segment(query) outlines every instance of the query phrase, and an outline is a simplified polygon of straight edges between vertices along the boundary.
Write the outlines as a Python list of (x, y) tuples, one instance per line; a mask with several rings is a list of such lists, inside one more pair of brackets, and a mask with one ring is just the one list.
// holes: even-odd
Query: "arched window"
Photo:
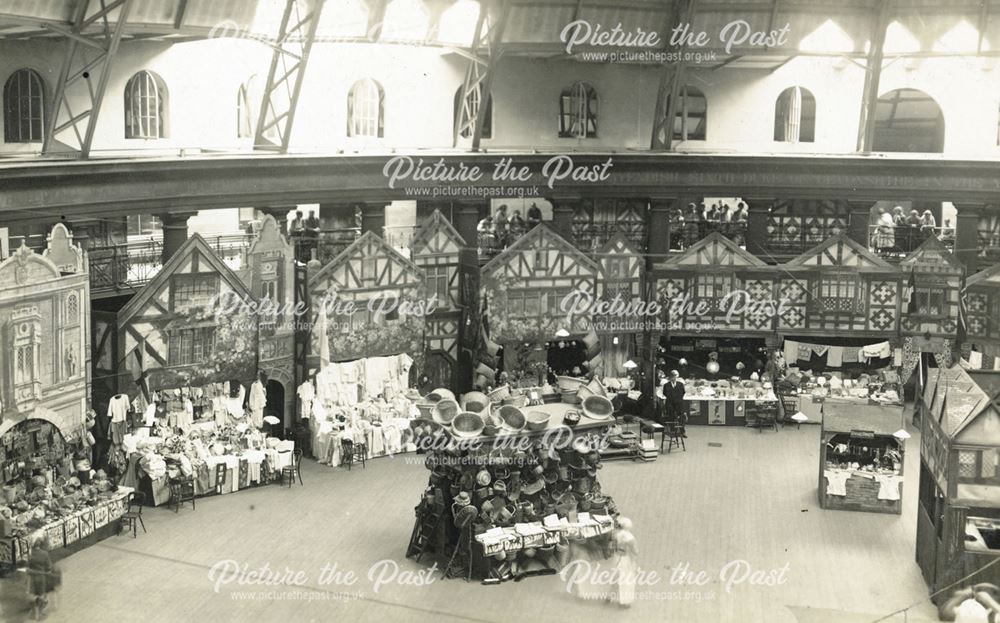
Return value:
[(569, 88), (562, 91), (560, 98), (560, 125), (559, 136), (569, 138), (592, 138), (597, 136), (598, 122), (598, 100), (597, 93), (593, 86), (585, 82), (577, 82)]
[(774, 141), (795, 143), (800, 142), (814, 142), (816, 106), (814, 97), (810, 91), (797, 85), (783, 91), (777, 99), (775, 107), (774, 136)]
[(673, 130), (673, 140), (706, 140), (707, 106), (707, 100), (701, 91), (691, 86), (683, 86), (679, 92), (679, 99), (675, 111)]
[(934, 99), (922, 91), (915, 89), (906, 88), (894, 90), (878, 98), (874, 116), (874, 139), (872, 147), (873, 151), (895, 152), (942, 153), (944, 144), (945, 121), (941, 109)]
[(251, 117), (252, 116), (247, 84), (246, 83), (239, 86), (237, 97), (237, 138), (253, 138), (253, 128), (254, 122)]
[(349, 137), (359, 136), (376, 137), (381, 138), (384, 134), (384, 92), (381, 85), (372, 79), (366, 78), (357, 82), (351, 87), (348, 98), (347, 133)]
[[(478, 84), (475, 89), (471, 92), (468, 101), (468, 105), (469, 109), (466, 113), (466, 118), (470, 120), (475, 118), (479, 113), (481, 102), (481, 88)], [(485, 109), (481, 138), (487, 139), (492, 138), (492, 96)], [(462, 95), (463, 87), (460, 86), (456, 92), (454, 99), (454, 118), (458, 121), (460, 108), (462, 105)], [(472, 128), (466, 128), (462, 130), (460, 135), (465, 138), (469, 138), (472, 134)]]
[(42, 142), (44, 122), (44, 92), (42, 80), (36, 72), (30, 69), (19, 69), (13, 73), (5, 83), (3, 93), (4, 121), (4, 140), (8, 143)]
[(167, 90), (164, 83), (157, 75), (147, 71), (140, 71), (128, 81), (125, 91), (125, 138), (156, 139), (166, 137)]

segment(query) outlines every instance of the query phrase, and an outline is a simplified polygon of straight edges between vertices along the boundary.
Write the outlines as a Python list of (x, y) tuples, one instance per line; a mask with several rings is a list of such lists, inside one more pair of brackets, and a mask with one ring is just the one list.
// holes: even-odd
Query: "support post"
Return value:
[(366, 233), (370, 231), (381, 237), (385, 235), (384, 230), (386, 222), (385, 216), (386, 206), (386, 202), (373, 202), (371, 203), (365, 203), (362, 210), (362, 234)]
[(561, 196), (557, 197), (549, 197), (548, 199), (552, 205), (553, 211), (552, 227), (556, 232), (567, 241), (575, 246), (577, 243), (573, 231), (573, 219), (576, 208), (580, 201), (580, 197), (576, 196)]
[(188, 219), (196, 213), (191, 212), (186, 213), (164, 213), (158, 215), (162, 223), (163, 239), (162, 253), (161, 257), (165, 265), (187, 240), (188, 236)]
[[(42, 153), (48, 155), (67, 152), (81, 159), (89, 158), (99, 114), (107, 88), (108, 81), (132, 4), (132, 0), (116, 0), (112, 2), (101, 2), (101, 8), (88, 17), (89, 0), (77, 0), (72, 25), (68, 27), (60, 24), (45, 24), (46, 28), (67, 38), (67, 48), (56, 84), (51, 106), (46, 114)], [(69, 102), (87, 96), (91, 106), (75, 114)], [(82, 32), (98, 21), (104, 26), (100, 36), (85, 36)], [(89, 58), (80, 45), (98, 50), (96, 57)], [(116, 23), (111, 24), (108, 17), (117, 9)], [(82, 81), (86, 86), (74, 89)], [(96, 88), (92, 81), (96, 74)]]
[(875, 120), (875, 111), (877, 104), (881, 73), (884, 55), (884, 45), (886, 33), (891, 14), (890, 9), (890, 0), (880, 0), (877, 16), (874, 16), (873, 29), (867, 62), (865, 79), (862, 96), (858, 131), (857, 152), (870, 152), (874, 143)]
[[(255, 133), (255, 150), (276, 150), (284, 153), (288, 151), (293, 125), (308, 62), (325, 0), (287, 0), (273, 50), (270, 67), (263, 93), (263, 98)], [(307, 7), (304, 16), (301, 6)]]
[(984, 206), (980, 204), (955, 203), (956, 213), (954, 254), (965, 267), (967, 276), (977, 272), (980, 251), (979, 244), (978, 231), (981, 213)]
[(873, 201), (859, 201), (853, 200), (849, 202), (849, 213), (848, 236), (853, 240), (865, 248), (871, 248), (871, 209), (875, 202)]
[(460, 290), (462, 313), (459, 329), (459, 365), (457, 387), (461, 393), (472, 389), (475, 371), (478, 363), (478, 349), (481, 342), (480, 336), (481, 322), (478, 241), (477, 229), (479, 221), (489, 213), (489, 200), (456, 201), (454, 226), (465, 242), (460, 257)]
[(748, 206), (748, 218), (746, 236), (746, 250), (765, 262), (772, 263), (770, 251), (767, 247), (768, 232), (767, 225), (774, 199), (743, 199)]
[[(678, 93), (683, 82), (685, 65), (684, 58), (687, 48), (687, 39), (682, 39), (681, 43), (676, 45), (668, 45), (668, 50), (678, 58), (675, 62), (662, 64), (659, 85), (652, 123), (650, 149), (656, 151), (668, 151), (672, 148), (674, 118), (676, 114)], [(695, 9), (696, 0), (682, 0), (674, 4), (671, 16), (666, 25), (664, 37), (671, 37), (673, 29), (682, 24), (691, 24)]]
[[(510, 11), (510, 0), (494, 0), (494, 2), (480, 2), (480, 12), (469, 57), (469, 61), (462, 87), (454, 125), (453, 146), (457, 147), (460, 137), (471, 136), (470, 151), (479, 151), (487, 111), (490, 107), (492, 86), (498, 62), (503, 52), (502, 45), (504, 32)], [(479, 56), (479, 49), (486, 45), (485, 58)]]

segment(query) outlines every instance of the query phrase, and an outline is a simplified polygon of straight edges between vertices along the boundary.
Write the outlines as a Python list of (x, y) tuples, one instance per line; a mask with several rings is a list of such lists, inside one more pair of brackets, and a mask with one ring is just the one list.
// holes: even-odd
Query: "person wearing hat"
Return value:
[(672, 370), (668, 379), (661, 385), (659, 397), (663, 400), (663, 418), (665, 423), (673, 423), (679, 425), (681, 435), (686, 437), (684, 426), (686, 422), (686, 404), (684, 399), (685, 393), (684, 383), (680, 381), (678, 370)]

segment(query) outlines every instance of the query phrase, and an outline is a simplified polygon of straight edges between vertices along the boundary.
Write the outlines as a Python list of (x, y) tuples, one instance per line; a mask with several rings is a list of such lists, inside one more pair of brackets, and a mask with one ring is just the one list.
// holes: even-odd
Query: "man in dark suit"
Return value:
[(684, 384), (679, 379), (679, 373), (674, 369), (661, 387), (661, 396), (664, 406), (664, 418), (665, 422), (669, 423), (673, 422), (679, 425), (681, 434), (684, 435), (684, 427), (687, 418), (685, 400), (684, 402), (685, 389)]

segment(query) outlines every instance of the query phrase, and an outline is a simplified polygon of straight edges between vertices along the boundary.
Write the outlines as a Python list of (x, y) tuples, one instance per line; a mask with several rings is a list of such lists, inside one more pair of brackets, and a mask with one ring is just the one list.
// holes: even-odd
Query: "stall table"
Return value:
[(685, 400), (688, 404), (688, 424), (701, 425), (727, 425), (742, 426), (753, 425), (753, 414), (761, 407), (777, 409), (778, 397), (771, 392), (766, 395), (752, 399), (719, 396), (711, 397), (700, 395), (686, 395)]
[(822, 508), (900, 514), (902, 506), (903, 472), (901, 459), (898, 471), (867, 471), (859, 469), (834, 467), (831, 463), (835, 460), (834, 448), (829, 447), (837, 440), (848, 439), (850, 443), (863, 447), (874, 446), (897, 448), (902, 457), (904, 442), (892, 436), (904, 426), (903, 404), (881, 404), (860, 399), (838, 398), (827, 397), (823, 403), (823, 414), (820, 443), (819, 501)]

